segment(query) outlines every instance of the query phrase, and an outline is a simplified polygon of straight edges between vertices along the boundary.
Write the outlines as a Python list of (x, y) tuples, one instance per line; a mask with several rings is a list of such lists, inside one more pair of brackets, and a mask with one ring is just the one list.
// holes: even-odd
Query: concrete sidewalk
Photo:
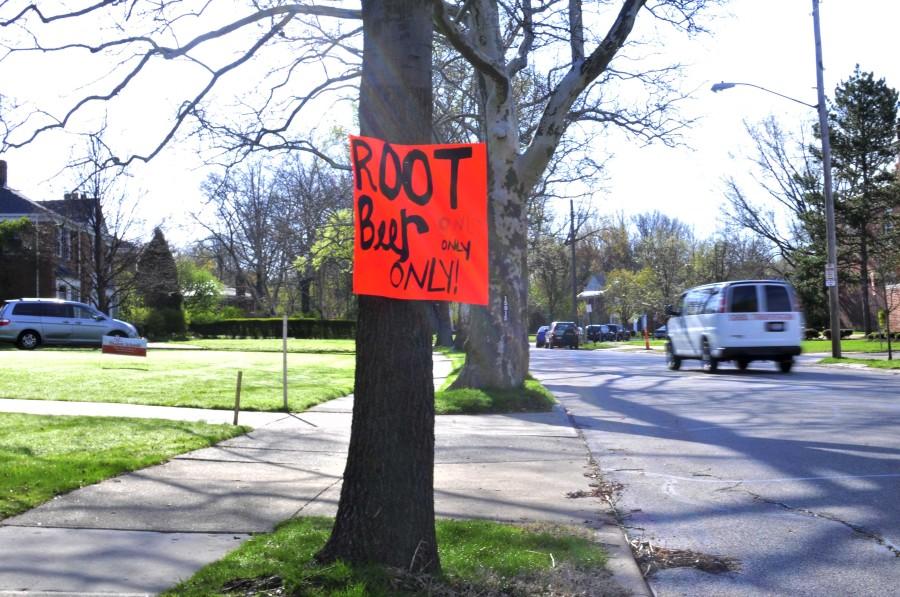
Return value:
[[(144, 595), (160, 592), (234, 549), (252, 533), (270, 531), (277, 523), (294, 516), (335, 515), (350, 432), (352, 397), (343, 397), (296, 415), (254, 413), (268, 416), (242, 421), (257, 427), (249, 434), (175, 458), (170, 461), (66, 494), (26, 513), (0, 522), (0, 595)], [(607, 516), (608, 507), (598, 498), (567, 499), (566, 493), (589, 489), (587, 448), (560, 407), (549, 413), (513, 415), (441, 416), (436, 420), (435, 509), (439, 517), (480, 518), (501, 521), (545, 521), (594, 527), (611, 555), (610, 567), (619, 583), (636, 594), (648, 594), (619, 527)], [(217, 422), (216, 414), (195, 409), (152, 410), (159, 407), (132, 407), (140, 414), (126, 415), (127, 407), (116, 411), (116, 416), (152, 416), (151, 412), (194, 418)], [(436, 378), (446, 374), (448, 363), (436, 357)], [(59, 405), (65, 413), (68, 403), (42, 403)]]

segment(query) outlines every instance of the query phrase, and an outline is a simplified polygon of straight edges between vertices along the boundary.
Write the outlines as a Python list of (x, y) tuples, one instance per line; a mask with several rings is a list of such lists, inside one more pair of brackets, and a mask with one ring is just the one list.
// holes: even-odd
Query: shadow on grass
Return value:
[(543, 594), (545, 587), (569, 583), (582, 590), (564, 594), (623, 595), (604, 568), (608, 556), (585, 529), (540, 525), (519, 526), (480, 521), (437, 520), (436, 529), (443, 574), (436, 577), (418, 575), (372, 566), (352, 566), (341, 562), (320, 564), (313, 558), (329, 537), (333, 521), (327, 518), (302, 518), (284, 522), (273, 533), (254, 537), (233, 553), (201, 570), (191, 579), (170, 589), (164, 596), (194, 596), (216, 594), (362, 595), (482, 595)]

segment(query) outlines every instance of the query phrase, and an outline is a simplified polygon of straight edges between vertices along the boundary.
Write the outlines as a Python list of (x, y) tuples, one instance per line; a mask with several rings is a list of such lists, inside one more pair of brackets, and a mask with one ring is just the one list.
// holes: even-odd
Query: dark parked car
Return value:
[(547, 346), (547, 333), (549, 329), (549, 326), (541, 326), (537, 329), (536, 336), (536, 348), (542, 348)]
[(604, 341), (604, 335), (603, 326), (599, 324), (593, 324), (587, 326), (586, 331), (586, 336), (587, 340), (595, 342), (600, 342)]
[(605, 324), (609, 331), (606, 338), (609, 341), (621, 341), (629, 339), (630, 335), (623, 327), (617, 324), (609, 323)]
[(576, 326), (573, 322), (558, 321), (552, 323), (547, 334), (547, 341), (550, 348), (566, 346), (577, 349), (579, 345), (579, 337)]
[(665, 339), (667, 336), (667, 325), (662, 325), (657, 328), (653, 333), (653, 337), (656, 339)]

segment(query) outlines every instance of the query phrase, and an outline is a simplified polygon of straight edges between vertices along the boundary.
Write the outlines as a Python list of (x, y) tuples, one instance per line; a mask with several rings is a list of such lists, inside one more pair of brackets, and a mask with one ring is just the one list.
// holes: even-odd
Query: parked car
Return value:
[(667, 335), (667, 325), (660, 325), (653, 333), (653, 337), (656, 339), (665, 339)]
[(547, 346), (547, 333), (549, 329), (549, 326), (541, 326), (537, 329), (536, 336), (536, 342), (535, 344), (536, 348), (542, 348)]
[(612, 341), (620, 341), (627, 340), (630, 336), (627, 331), (618, 324), (609, 323), (605, 324), (608, 330), (607, 340)]
[(687, 290), (681, 295), (678, 306), (666, 305), (666, 314), (671, 316), (667, 323), (668, 341), (666, 345), (667, 364), (670, 369), (677, 370), (683, 359), (700, 359), (704, 370), (715, 373), (719, 362), (733, 360), (741, 371), (753, 360), (774, 360), (783, 373), (789, 372), (793, 364), (793, 357), (800, 354), (805, 322), (793, 287), (787, 282), (776, 280), (740, 280), (704, 285)]
[(577, 349), (579, 346), (579, 337), (576, 326), (573, 322), (560, 321), (556, 321), (551, 323), (550, 329), (547, 333), (547, 341), (550, 348), (566, 346)]
[(42, 345), (101, 345), (103, 336), (139, 337), (136, 328), (129, 323), (111, 318), (93, 307), (79, 302), (56, 299), (28, 299), (9, 300), (0, 310), (0, 341), (15, 343), (20, 349), (29, 350)]
[(604, 335), (603, 326), (599, 324), (593, 324), (586, 327), (586, 339), (590, 341), (596, 342), (600, 342), (604, 341)]

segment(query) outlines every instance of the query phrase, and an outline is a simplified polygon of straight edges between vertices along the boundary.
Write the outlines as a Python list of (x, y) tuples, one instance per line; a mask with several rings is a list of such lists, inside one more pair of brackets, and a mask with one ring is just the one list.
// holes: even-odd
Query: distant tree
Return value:
[(138, 261), (136, 278), (137, 290), (148, 313), (146, 323), (146, 334), (150, 337), (166, 337), (184, 334), (185, 324), (182, 308), (183, 301), (178, 282), (178, 272), (175, 260), (161, 229), (157, 227), (150, 242), (145, 246)]
[[(811, 143), (807, 142), (802, 131), (796, 136), (785, 130), (772, 116), (757, 125), (745, 125), (754, 146), (754, 154), (751, 159), (756, 186), (749, 192), (732, 177), (727, 178), (725, 194), (728, 203), (721, 211), (727, 225), (735, 230), (744, 230), (766, 243), (777, 258), (772, 263), (774, 271), (792, 282), (802, 300), (808, 324), (813, 327), (824, 327), (828, 320), (828, 294), (823, 279), (826, 254), (823, 182), (821, 164)], [(838, 261), (842, 272), (852, 270), (852, 261), (845, 250), (840, 250), (843, 231), (838, 228)]]
[(294, 262), (294, 266), (303, 276), (312, 278), (311, 294), (313, 298), (313, 309), (326, 318), (340, 318), (351, 317), (355, 312), (355, 295), (352, 294), (351, 283), (354, 235), (352, 210), (348, 208), (334, 211), (319, 229), (316, 239), (307, 254), (299, 256)]
[(739, 230), (726, 228), (718, 233), (714, 238), (698, 242), (694, 249), (692, 265), (692, 285), (739, 279), (760, 279), (779, 275), (772, 258), (770, 245), (757, 236), (749, 236)]
[(178, 276), (179, 290), (183, 298), (183, 305), (186, 316), (192, 321), (197, 321), (214, 318), (221, 303), (221, 294), (223, 285), (208, 268), (198, 264), (195, 260), (185, 255), (179, 255), (176, 259), (176, 265)]
[(110, 166), (108, 161), (111, 153), (105, 141), (106, 129), (105, 124), (98, 132), (87, 135), (81, 154), (72, 160), (70, 167), (74, 179), (73, 192), (67, 195), (71, 210), (77, 213), (78, 220), (85, 222), (92, 238), (90, 257), (85, 264), (90, 281), (91, 294), (90, 299), (100, 311), (107, 313), (123, 304), (134, 290), (134, 272), (139, 254), (138, 229), (141, 223), (136, 216), (136, 208), (140, 198), (127, 184), (127, 176), (122, 169)]
[(870, 303), (870, 270), (873, 258), (872, 252), (879, 236), (883, 235), (886, 218), (896, 219), (893, 211), (900, 207), (898, 196), (889, 190), (895, 181), (895, 169), (898, 152), (898, 92), (887, 85), (884, 79), (875, 79), (873, 73), (861, 71), (858, 64), (852, 75), (836, 87), (834, 100), (830, 105), (829, 121), (833, 162), (837, 186), (836, 217), (844, 231), (843, 243), (853, 253), (859, 273), (859, 289), (863, 310), (863, 322), (866, 334), (872, 331), (872, 313)]
[(623, 269), (614, 270), (607, 275), (604, 298), (610, 312), (618, 316), (621, 323), (626, 325), (635, 318), (644, 313), (656, 314), (662, 311), (662, 299), (663, 295), (658, 286), (655, 272), (648, 266), (636, 272)]
[(676, 297), (690, 282), (692, 274), (691, 258), (694, 241), (693, 234), (687, 225), (676, 218), (672, 218), (659, 212), (636, 215), (633, 221), (637, 231), (635, 243), (636, 260), (641, 268), (649, 268), (653, 273), (663, 300), (667, 303), (674, 303)]

